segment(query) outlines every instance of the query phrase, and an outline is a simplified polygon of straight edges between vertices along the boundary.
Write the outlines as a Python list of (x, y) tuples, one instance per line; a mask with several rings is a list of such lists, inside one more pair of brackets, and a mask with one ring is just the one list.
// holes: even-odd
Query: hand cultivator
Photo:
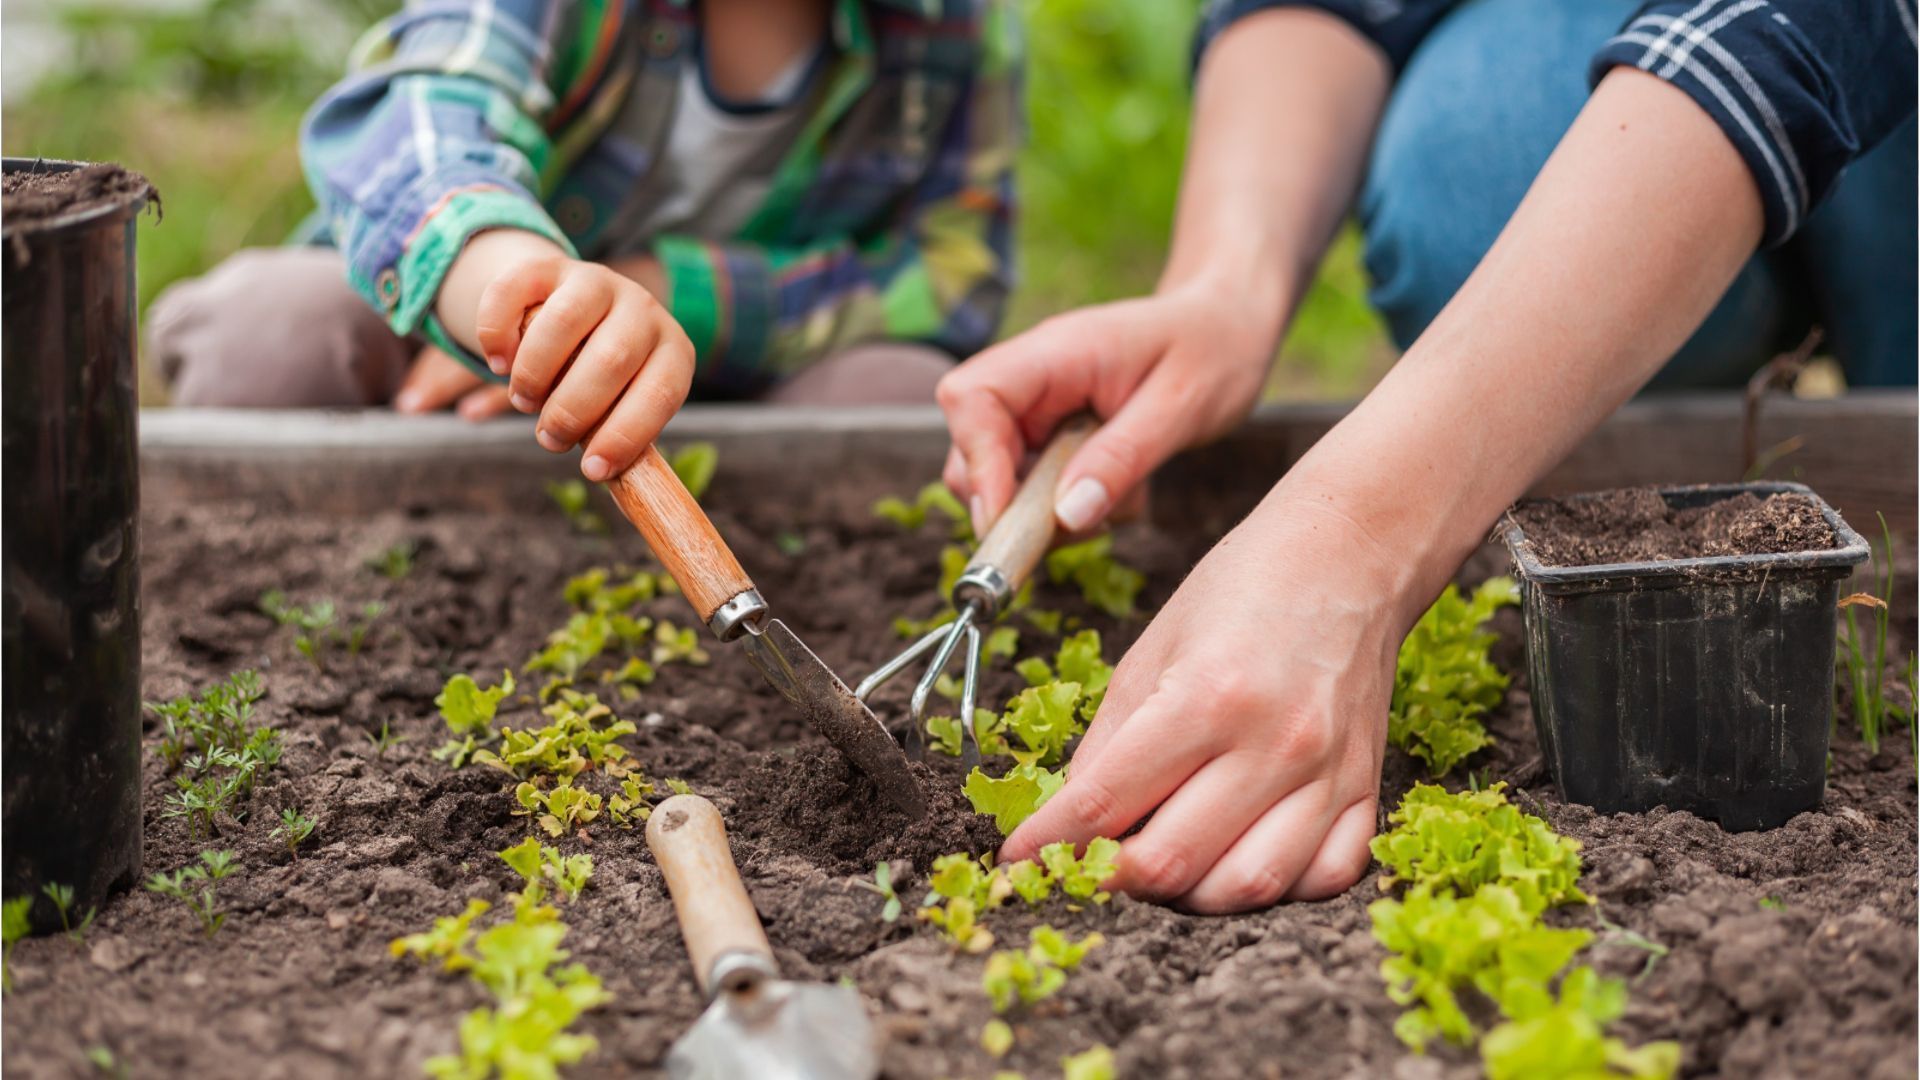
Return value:
[(981, 762), (974, 720), (982, 646), (982, 626), (989, 626), (1003, 613), (1051, 546), (1056, 532), (1052, 496), (1064, 466), (1098, 426), (1090, 416), (1076, 416), (1061, 424), (1000, 518), (993, 524), (950, 591), (950, 599), (957, 614), (951, 623), (934, 628), (860, 682), (853, 693), (860, 702), (922, 656), (932, 651), (933, 659), (917, 683), (910, 698), (906, 742), (916, 757), (925, 752), (925, 706), (955, 652), (965, 643), (959, 719), (962, 730), (962, 764), (969, 768)]

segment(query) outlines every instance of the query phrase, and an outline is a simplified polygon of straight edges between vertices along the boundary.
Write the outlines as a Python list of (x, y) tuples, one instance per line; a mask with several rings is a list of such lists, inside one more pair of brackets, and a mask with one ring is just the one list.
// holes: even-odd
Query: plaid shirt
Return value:
[(823, 84), (762, 205), (735, 236), (632, 235), (655, 193), (650, 181), (673, 119), (684, 65), (697, 63), (699, 25), (689, 0), (411, 0), (406, 10), (372, 30), (356, 50), (351, 74), (314, 105), (302, 129), (303, 166), (355, 287), (401, 335), (419, 332), (490, 378), (490, 373), (449, 339), (431, 311), (442, 280), (469, 235), (507, 226), (543, 234), (582, 258), (603, 260), (650, 251), (669, 280), (670, 308), (698, 349), (697, 388), (717, 396), (750, 394), (835, 348), (874, 339), (925, 342), (963, 357), (992, 340), (1011, 283), (1012, 167), (1019, 126), (1017, 28), (1001, 0), (835, 0)]
[[(1595, 83), (1615, 66), (1631, 66), (1655, 75), (1689, 94), (1720, 126), (1753, 172), (1766, 211), (1766, 244), (1777, 245), (1793, 235), (1848, 164), (1878, 144), (1915, 113), (1916, 41), (1915, 0), (1648, 0), (1612, 39), (1596, 42), (1588, 76)], [(1314, 6), (1346, 21), (1378, 45), (1397, 71), (1406, 65), (1427, 33), (1462, 0), (1211, 0), (1200, 35), (1200, 49), (1234, 20), (1258, 10), (1284, 6)]]

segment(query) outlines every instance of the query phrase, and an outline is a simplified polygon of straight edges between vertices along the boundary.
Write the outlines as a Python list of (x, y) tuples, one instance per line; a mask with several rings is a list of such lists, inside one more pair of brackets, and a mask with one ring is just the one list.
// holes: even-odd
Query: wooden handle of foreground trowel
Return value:
[(716, 989), (708, 984), (717, 959), (728, 954), (748, 953), (764, 958), (770, 971), (773, 963), (771, 947), (733, 861), (720, 812), (707, 800), (696, 795), (675, 795), (654, 808), (646, 829), (646, 841), (665, 877), (692, 964), (703, 991), (711, 995)]
[(1066, 464), (1098, 427), (1096, 419), (1081, 413), (1064, 421), (1057, 429), (1003, 513), (990, 528), (966, 568), (972, 570), (987, 566), (996, 567), (1017, 592), (1052, 544), (1056, 529), (1054, 506), (1055, 489)]
[[(622, 512), (645, 539), (653, 553), (673, 577), (704, 623), (727, 601), (755, 586), (700, 506), (655, 446), (649, 446), (631, 468), (605, 483)], [(535, 304), (522, 315), (521, 329), (523, 334), (543, 305)]]

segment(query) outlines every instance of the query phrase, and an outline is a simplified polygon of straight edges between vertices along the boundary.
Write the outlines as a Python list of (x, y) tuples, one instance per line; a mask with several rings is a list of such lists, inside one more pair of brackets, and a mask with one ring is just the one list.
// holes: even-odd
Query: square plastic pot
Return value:
[(1521, 585), (1534, 719), (1546, 762), (1566, 798), (1604, 812), (1640, 812), (1663, 806), (1716, 820), (1732, 831), (1772, 828), (1821, 803), (1833, 715), (1838, 593), (1853, 569), (1869, 557), (1868, 544), (1805, 485), (1786, 483), (1749, 483), (1660, 489), (1669, 506), (1691, 509), (1748, 491), (1760, 497), (1788, 491), (1812, 497), (1837, 536), (1834, 548), (1816, 551), (1566, 567), (1543, 565), (1521, 525), (1511, 522), (1504, 535)]

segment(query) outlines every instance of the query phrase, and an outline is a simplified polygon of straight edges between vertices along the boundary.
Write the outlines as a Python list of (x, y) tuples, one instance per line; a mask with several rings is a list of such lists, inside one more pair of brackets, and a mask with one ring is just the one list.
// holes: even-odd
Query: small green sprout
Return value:
[(572, 786), (571, 778), (566, 778), (549, 791), (531, 782), (521, 782), (515, 789), (515, 797), (520, 809), (514, 811), (516, 815), (533, 816), (550, 837), (556, 837), (583, 827), (599, 816), (603, 801), (601, 796)]
[(982, 1028), (979, 1040), (982, 1049), (995, 1059), (1003, 1058), (1012, 1048), (1014, 1041), (1014, 1034), (1010, 1026), (1003, 1020), (995, 1018), (989, 1020)]
[(199, 865), (191, 865), (178, 869), (173, 874), (157, 873), (145, 884), (148, 890), (174, 898), (185, 904), (200, 923), (206, 937), (210, 938), (224, 925), (227, 915), (218, 909), (217, 882), (231, 875), (236, 869), (231, 851), (201, 851)]
[(390, 719), (383, 719), (382, 726), (378, 732), (366, 732), (366, 737), (375, 750), (377, 758), (383, 760), (388, 749), (408, 740), (408, 736), (391, 732)]
[(885, 899), (881, 914), (883, 921), (891, 923), (898, 919), (902, 910), (902, 903), (894, 888), (892, 864), (885, 861), (877, 863), (873, 882), (856, 881), (857, 885)]
[(546, 492), (574, 529), (579, 532), (591, 535), (605, 535), (608, 531), (606, 522), (590, 508), (591, 497), (590, 489), (583, 480), (574, 479), (562, 482), (551, 482), (546, 485)]
[(524, 905), (538, 904), (547, 887), (555, 888), (570, 903), (575, 900), (591, 878), (593, 867), (592, 857), (584, 854), (564, 856), (557, 849), (541, 845), (536, 838), (530, 837), (520, 844), (500, 852), (498, 856), (520, 875), (525, 883), (518, 903)]
[(1097, 837), (1087, 843), (1085, 854), (1075, 859), (1073, 844), (1063, 841), (1040, 848), (1040, 859), (1065, 895), (1077, 900), (1089, 900), (1096, 904), (1105, 904), (1111, 895), (1099, 887), (1117, 872), (1121, 846), (1118, 841), (1102, 837)]
[(367, 568), (393, 581), (403, 580), (411, 573), (417, 548), (412, 540), (402, 540), (368, 557), (363, 563)]
[(1117, 1073), (1112, 1050), (1104, 1045), (1097, 1044), (1093, 1047), (1080, 1053), (1062, 1058), (1063, 1080), (1114, 1080)]
[(298, 860), (297, 847), (311, 836), (316, 827), (316, 822), (295, 808), (284, 808), (281, 813), (280, 824), (273, 829), (269, 836), (282, 839), (294, 861)]
[(345, 642), (349, 657), (357, 657), (366, 643), (375, 623), (385, 610), (385, 605), (378, 601), (371, 601), (361, 606), (359, 619), (349, 629)]
[(461, 915), (436, 918), (431, 930), (394, 939), (390, 944), (390, 951), (395, 958), (410, 955), (422, 960), (437, 959), (442, 960), (443, 970), (456, 971), (471, 966), (472, 956), (470, 947), (475, 933), (471, 925), (478, 917), (491, 909), (491, 904), (484, 900), (470, 899)]
[(1493, 741), (1479, 718), (1501, 701), (1510, 678), (1493, 664), (1488, 653), (1497, 636), (1481, 627), (1499, 608), (1519, 602), (1519, 591), (1511, 577), (1488, 578), (1468, 599), (1450, 584), (1408, 634), (1398, 653), (1395, 686), (1390, 705), (1388, 741), (1424, 762), (1436, 779)]
[[(1851, 695), (1853, 716), (1868, 752), (1876, 755), (1890, 710), (1885, 693), (1889, 642), (1890, 604), (1894, 596), (1894, 575), (1890, 529), (1883, 514), (1879, 515), (1884, 544), (1875, 553), (1880, 573), (1870, 575), (1873, 591), (1856, 592), (1841, 599), (1838, 606), (1844, 611), (1846, 632), (1841, 651), (1847, 674), (1843, 690)], [(1863, 632), (1858, 623), (1856, 609), (1865, 607), (1869, 612), (1869, 631)]]
[(688, 795), (695, 794), (691, 784), (680, 778), (668, 778), (663, 781), (670, 791), (679, 795)]
[(130, 1075), (127, 1065), (118, 1059), (112, 1049), (104, 1045), (95, 1045), (88, 1048), (86, 1055), (90, 1064), (101, 1074), (114, 1080), (126, 1080)]
[(701, 647), (699, 632), (693, 627), (678, 628), (665, 620), (660, 620), (655, 628), (655, 645), (652, 651), (652, 665), (657, 668), (676, 662), (682, 662), (696, 666), (703, 666), (710, 662), (710, 655)]
[(64, 933), (76, 944), (80, 944), (97, 915), (97, 907), (90, 907), (77, 923), (72, 922), (74, 895), (73, 886), (56, 883), (44, 884), (42, 891), (54, 904), (59, 914)]
[(1114, 618), (1127, 618), (1134, 614), (1137, 595), (1146, 582), (1143, 574), (1121, 563), (1112, 556), (1112, 534), (1103, 534), (1090, 540), (1056, 549), (1048, 554), (1045, 563), (1050, 580), (1057, 584), (1070, 581), (1077, 586), (1086, 601)]
[(1778, 896), (1769, 895), (1760, 899), (1757, 904), (1762, 910), (1777, 911), (1785, 911), (1787, 906)]
[(621, 828), (631, 828), (635, 822), (645, 823), (652, 813), (651, 799), (654, 794), (654, 786), (635, 774), (629, 773), (623, 780), (619, 791), (607, 799), (607, 808), (610, 819)]
[(916, 531), (927, 522), (929, 511), (936, 510), (948, 520), (950, 534), (953, 539), (967, 541), (973, 538), (971, 517), (955, 495), (942, 482), (936, 481), (922, 487), (911, 503), (894, 496), (884, 497), (873, 504), (872, 513), (893, 523), (906, 531)]
[(670, 455), (668, 463), (692, 496), (697, 500), (704, 496), (710, 485), (717, 469), (718, 459), (717, 447), (707, 442), (695, 442), (680, 448)]
[(807, 548), (807, 542), (804, 536), (797, 532), (790, 530), (783, 530), (775, 534), (774, 541), (776, 549), (789, 558), (796, 558), (804, 554)]
[(31, 932), (31, 911), (34, 901), (31, 894), (6, 900), (0, 906), (0, 989), (12, 991), (10, 959), (14, 945)]
[(1660, 961), (1670, 954), (1670, 947), (1630, 929), (1612, 922), (1596, 910), (1596, 919), (1603, 928), (1610, 932), (1610, 941), (1646, 952), (1647, 956), (1641, 971), (1633, 980), (1637, 984), (1648, 977)]
[(316, 670), (324, 672), (328, 645), (338, 618), (334, 601), (322, 599), (304, 607), (291, 603), (282, 590), (272, 590), (261, 596), (260, 609), (282, 627), (293, 627), (298, 631), (294, 641), (296, 650), (312, 664)]
[(500, 685), (482, 689), (470, 675), (458, 674), (451, 677), (434, 700), (438, 710), (454, 737), (433, 753), (435, 759), (447, 761), (454, 770), (462, 767), (475, 753), (478, 747), (493, 743), (496, 738), (492, 726), (500, 701), (515, 690), (512, 672), (504, 671)]
[(1015, 949), (994, 952), (988, 959), (981, 983), (991, 999), (995, 1013), (1004, 1013), (1017, 1004), (1031, 1004), (1051, 996), (1065, 984), (1066, 974), (1062, 969), (1034, 958), (1029, 951)]

